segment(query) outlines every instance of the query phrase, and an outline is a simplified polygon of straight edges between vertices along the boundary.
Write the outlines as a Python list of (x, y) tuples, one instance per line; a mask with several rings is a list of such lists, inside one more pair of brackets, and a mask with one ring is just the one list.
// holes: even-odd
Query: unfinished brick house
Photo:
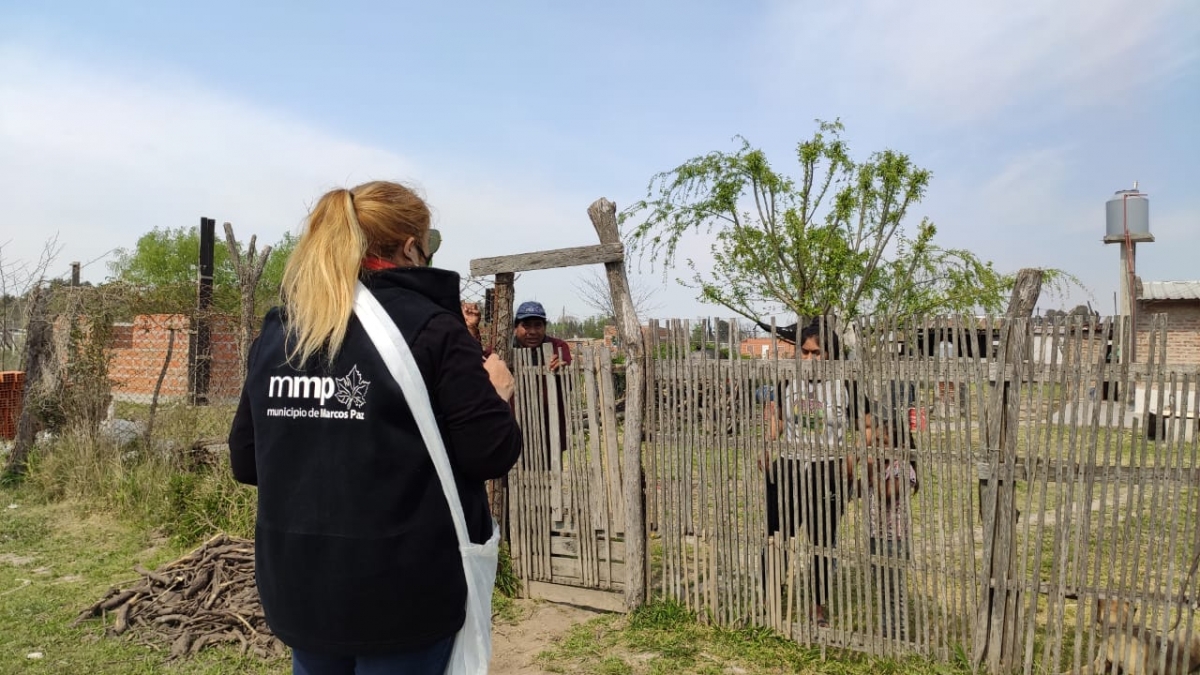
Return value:
[(1161, 314), (1166, 316), (1166, 364), (1200, 364), (1200, 281), (1160, 281), (1156, 282), (1139, 282), (1137, 292), (1137, 360), (1145, 362), (1149, 355), (1149, 334), (1155, 316)]
[[(114, 325), (112, 355), (109, 367), (114, 399), (144, 403), (150, 401), (167, 355), (170, 334), (174, 332), (174, 341), (159, 397), (164, 400), (181, 399), (189, 393), (189, 373), (188, 362), (190, 342), (193, 338), (189, 330), (189, 317), (177, 314), (138, 315), (132, 323)], [(209, 400), (214, 402), (235, 401), (241, 390), (242, 378), (236, 331), (228, 321), (213, 321), (211, 333), (212, 360), (210, 369)]]

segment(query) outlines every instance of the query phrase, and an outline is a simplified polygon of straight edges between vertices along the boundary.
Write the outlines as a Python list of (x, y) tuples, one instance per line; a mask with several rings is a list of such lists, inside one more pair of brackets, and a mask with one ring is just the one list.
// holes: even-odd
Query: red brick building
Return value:
[(1167, 281), (1163, 282), (1143, 282), (1139, 284), (1136, 313), (1137, 321), (1137, 361), (1145, 362), (1149, 355), (1149, 337), (1155, 316), (1161, 314), (1166, 316), (1166, 364), (1200, 364), (1200, 281)]
[[(189, 392), (188, 362), (190, 342), (194, 337), (190, 332), (189, 316), (173, 314), (137, 315), (133, 323), (114, 325), (109, 373), (115, 399), (143, 402), (150, 401), (167, 355), (170, 334), (174, 330), (174, 341), (160, 393), (165, 399), (185, 397)], [(242, 385), (241, 365), (235, 326), (227, 319), (212, 322), (211, 335), (212, 358), (210, 370), (209, 401), (236, 400)]]
[(772, 347), (772, 338), (768, 337), (744, 338), (740, 343), (739, 352), (743, 358), (773, 358), (777, 356), (782, 359), (791, 359), (795, 357), (795, 345), (781, 340), (774, 340), (776, 346)]
[(2, 371), (0, 375), (0, 439), (14, 439), (18, 421), (22, 409), (24, 385), (24, 371)]

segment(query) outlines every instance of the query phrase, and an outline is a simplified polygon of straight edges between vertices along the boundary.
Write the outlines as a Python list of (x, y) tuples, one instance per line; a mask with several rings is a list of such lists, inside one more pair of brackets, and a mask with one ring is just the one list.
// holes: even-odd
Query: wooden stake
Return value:
[[(993, 471), (985, 495), (985, 549), (984, 570), (975, 631), (974, 666), (981, 666), (986, 658), (990, 672), (1008, 671), (1012, 658), (1011, 645), (1004, 642), (1005, 632), (1015, 620), (1017, 589), (1008, 587), (1016, 574), (1014, 489), (1019, 401), (1016, 395), (1010, 396), (1010, 381), (1001, 379), (991, 397), (988, 413), (987, 438), (986, 446), (992, 456)], [(1018, 274), (1000, 335), (999, 356), (1003, 368), (1001, 377), (1011, 368), (1018, 387), (1026, 365), (1025, 353), (1029, 335), (1028, 320), (1032, 315), (1043, 281), (1043, 271), (1035, 269), (1023, 269)]]
[[(627, 604), (632, 610), (645, 602), (645, 519), (641, 457), (642, 427), (645, 388), (643, 336), (628, 283), (624, 259), (605, 263), (622, 349), (626, 357), (626, 396), (623, 475), (626, 553), (625, 566), (627, 578), (625, 590)], [(593, 203), (587, 211), (602, 244), (618, 244), (620, 240), (615, 204), (603, 198)]]

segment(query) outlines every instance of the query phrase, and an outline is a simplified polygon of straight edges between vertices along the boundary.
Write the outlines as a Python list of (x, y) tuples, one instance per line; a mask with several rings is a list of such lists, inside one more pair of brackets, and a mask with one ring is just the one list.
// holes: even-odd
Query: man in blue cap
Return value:
[(571, 363), (572, 358), (569, 346), (565, 341), (546, 335), (547, 316), (543, 307), (538, 301), (527, 301), (520, 304), (514, 316), (515, 325), (514, 330), (514, 346), (520, 348), (540, 349), (542, 345), (548, 342), (553, 346), (553, 353), (549, 365), (550, 371), (557, 371), (561, 366)]
[[(514, 348), (524, 348), (533, 350), (533, 363), (542, 363), (542, 344), (551, 343), (553, 352), (547, 367), (559, 377), (563, 374), (557, 372), (572, 360), (570, 349), (566, 341), (546, 335), (546, 314), (542, 305), (534, 300), (520, 303), (514, 315)], [(527, 467), (546, 471), (552, 466), (550, 412), (551, 401), (546, 381), (540, 383), (543, 413), (542, 440), (540, 444), (545, 450), (544, 456)], [(567, 420), (568, 416), (565, 403), (564, 388), (560, 382), (554, 404), (559, 409), (557, 434), (559, 452), (566, 452), (568, 445)], [(525, 452), (523, 462), (533, 461), (533, 453)]]

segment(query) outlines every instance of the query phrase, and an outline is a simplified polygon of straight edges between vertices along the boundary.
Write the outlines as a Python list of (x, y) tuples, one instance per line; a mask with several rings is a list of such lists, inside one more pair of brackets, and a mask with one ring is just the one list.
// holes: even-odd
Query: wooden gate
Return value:
[(614, 611), (625, 610), (625, 516), (615, 387), (611, 353), (605, 346), (587, 346), (574, 355), (572, 363), (552, 374), (547, 366), (551, 352), (548, 344), (542, 350), (516, 349), (513, 356), (516, 385), (516, 413), (525, 437), (522, 458), (509, 475), (509, 536), (515, 570), (523, 582), (526, 596)]

